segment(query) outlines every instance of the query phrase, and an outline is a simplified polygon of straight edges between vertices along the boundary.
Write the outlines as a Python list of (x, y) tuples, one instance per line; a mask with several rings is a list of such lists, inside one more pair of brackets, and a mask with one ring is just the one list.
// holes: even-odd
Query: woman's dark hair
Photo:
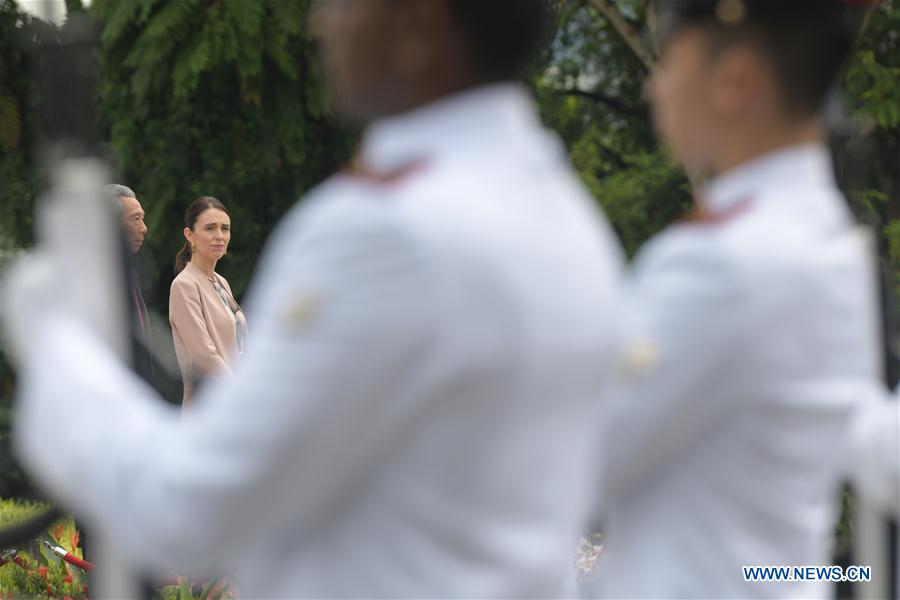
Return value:
[[(201, 196), (194, 200), (186, 210), (184, 223), (187, 228), (193, 230), (197, 220), (202, 213), (209, 209), (217, 209), (223, 211), (230, 217), (230, 214), (223, 204), (217, 199), (211, 196)], [(175, 260), (175, 274), (180, 273), (191, 259), (192, 253), (191, 246), (186, 240), (180, 251), (177, 254)]]
[(530, 63), (550, 40), (555, 22), (555, 3), (550, 0), (453, 0), (449, 3), (453, 14), (467, 39), (475, 65), (488, 80), (515, 79), (521, 77)]

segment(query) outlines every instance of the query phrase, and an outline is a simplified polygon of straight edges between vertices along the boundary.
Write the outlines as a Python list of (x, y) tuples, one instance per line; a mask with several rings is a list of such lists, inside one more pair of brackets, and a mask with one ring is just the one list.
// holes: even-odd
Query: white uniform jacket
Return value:
[(232, 380), (213, 380), (200, 390), (195, 407), (181, 420), (76, 325), (61, 319), (38, 345), (41, 355), (25, 371), (16, 425), (18, 453), (26, 465), (71, 508), (111, 536), (131, 563), (163, 573), (202, 572), (216, 566), (236, 574), (242, 597), (548, 597), (560, 592), (590, 500), (589, 479), (596, 460), (598, 392), (611, 369), (620, 254), (610, 230), (570, 168), (562, 145), (540, 125), (532, 102), (519, 87), (505, 84), (474, 90), (372, 125), (365, 135), (358, 171), (334, 175), (288, 215), (271, 238), (248, 298), (248, 320), (254, 323), (254, 339)]
[(868, 238), (858, 230), (834, 182), (829, 154), (818, 145), (790, 148), (756, 159), (711, 182), (696, 219), (672, 227), (650, 242), (637, 258), (625, 324), (626, 336), (610, 418), (610, 452), (606, 552), (596, 579), (608, 597), (678, 598), (823, 597), (832, 593), (823, 582), (765, 583), (744, 581), (743, 565), (830, 565), (832, 533), (838, 513), (841, 454), (847, 441), (854, 403), (868, 396), (878, 377), (875, 284)]

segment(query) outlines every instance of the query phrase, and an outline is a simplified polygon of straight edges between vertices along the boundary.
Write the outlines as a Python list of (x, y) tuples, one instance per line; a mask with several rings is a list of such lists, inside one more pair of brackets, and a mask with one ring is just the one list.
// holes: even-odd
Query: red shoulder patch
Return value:
[(745, 212), (753, 202), (750, 198), (746, 198), (733, 204), (733, 205), (724, 211), (716, 212), (704, 208), (700, 202), (695, 202), (694, 209), (679, 222), (683, 224), (689, 224), (713, 226), (728, 223)]
[(388, 186), (396, 184), (422, 169), (426, 162), (423, 158), (406, 164), (394, 169), (382, 172), (374, 171), (356, 163), (350, 165), (342, 170), (341, 173), (346, 176), (382, 186)]

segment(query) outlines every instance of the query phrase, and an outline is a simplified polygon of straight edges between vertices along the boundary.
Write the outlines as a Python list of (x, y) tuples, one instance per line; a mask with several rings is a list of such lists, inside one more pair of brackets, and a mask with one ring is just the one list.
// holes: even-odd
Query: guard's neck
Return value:
[(814, 118), (788, 125), (782, 123), (766, 127), (755, 126), (732, 132), (725, 137), (726, 141), (717, 153), (712, 169), (712, 176), (720, 175), (763, 156), (786, 148), (803, 145), (824, 143), (826, 137), (824, 126), (818, 118)]

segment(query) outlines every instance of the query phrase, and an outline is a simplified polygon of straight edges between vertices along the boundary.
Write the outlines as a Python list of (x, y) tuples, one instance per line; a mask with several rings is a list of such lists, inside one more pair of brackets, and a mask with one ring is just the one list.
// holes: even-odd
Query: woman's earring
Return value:
[(191, 251), (192, 253), (196, 251), (196, 245), (192, 242), (190, 246)]

